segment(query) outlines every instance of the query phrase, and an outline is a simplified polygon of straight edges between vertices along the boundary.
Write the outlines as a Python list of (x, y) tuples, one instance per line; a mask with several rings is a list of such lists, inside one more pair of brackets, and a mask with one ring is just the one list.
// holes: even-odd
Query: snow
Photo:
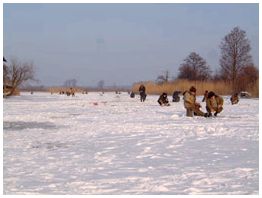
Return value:
[[(82, 194), (122, 194), (193, 195), (197, 194), (220, 195), (259, 195), (259, 99), (241, 99), (238, 105), (230, 105), (229, 96), (223, 96), (225, 101), (224, 110), (216, 117), (208, 118), (200, 117), (186, 118), (182, 100), (178, 103), (173, 103), (168, 107), (160, 107), (157, 102), (158, 96), (149, 95), (144, 103), (140, 102), (138, 96), (131, 99), (127, 93), (118, 94), (112, 93), (90, 93), (86, 95), (78, 94), (74, 97), (69, 97), (64, 95), (36, 92), (32, 95), (23, 91), (20, 96), (3, 99), (3, 188), (4, 194), (13, 194), (17, 195), (30, 194), (67, 194), (71, 195)], [(206, 103), (201, 103), (203, 111)], [(196, 99), (201, 102), (202, 97)]]

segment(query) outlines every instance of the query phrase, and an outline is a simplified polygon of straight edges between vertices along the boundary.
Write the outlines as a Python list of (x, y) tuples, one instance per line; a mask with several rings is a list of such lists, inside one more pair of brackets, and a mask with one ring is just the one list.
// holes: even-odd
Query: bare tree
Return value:
[(242, 30), (238, 27), (235, 27), (229, 34), (224, 37), (220, 45), (221, 52), (220, 63), (221, 69), (221, 73), (223, 73), (225, 79), (229, 80), (232, 84), (232, 91), (235, 92), (237, 88), (237, 79), (240, 72), (243, 67), (252, 64), (252, 58), (250, 54), (251, 46), (250, 48), (250, 43), (246, 36), (246, 32)]
[(179, 69), (179, 73), (178, 78), (183, 79), (191, 79), (191, 81), (194, 77), (194, 73), (193, 68), (189, 67), (191, 66), (186, 65), (182, 65)]
[(77, 83), (77, 80), (75, 79), (68, 79), (70, 80), (66, 80), (64, 83), (64, 86), (67, 87), (76, 87)]
[(4, 86), (7, 85), (10, 80), (9, 73), (9, 69), (7, 65), (6, 66), (6, 61), (4, 58), (3, 69), (3, 84)]
[(169, 75), (169, 71), (167, 71), (169, 70), (165, 71), (163, 75), (159, 75), (157, 78), (157, 80), (156, 80), (158, 84), (160, 84), (167, 83), (170, 77)]
[(100, 80), (97, 85), (98, 88), (102, 90), (103, 90), (105, 82), (103, 81), (105, 80)]
[[(34, 75), (34, 66), (32, 62), (31, 63), (23, 62), (25, 63), (20, 62), (15, 59), (12, 59), (9, 66), (8, 66), (4, 64), (4, 70), (3, 74), (4, 76), (3, 80), (4, 80), (4, 94), (7, 96), (13, 95), (13, 94), (17, 88), (25, 82), (31, 80), (35, 80)], [(6, 90), (5, 89), (8, 85), (9, 89), (8, 91)]]
[(185, 60), (184, 58), (184, 63), (182, 63), (179, 69), (180, 74), (179, 72), (178, 78), (182, 79), (197, 80), (208, 80), (211, 76), (211, 72), (210, 68), (205, 59), (204, 59), (198, 54), (194, 52), (192, 52)]
[(253, 65), (249, 65), (244, 67), (243, 67), (240, 72), (237, 81), (237, 88), (236, 86), (237, 91), (242, 91), (247, 90), (255, 86), (257, 79), (258, 81), (259, 75), (259, 70)]

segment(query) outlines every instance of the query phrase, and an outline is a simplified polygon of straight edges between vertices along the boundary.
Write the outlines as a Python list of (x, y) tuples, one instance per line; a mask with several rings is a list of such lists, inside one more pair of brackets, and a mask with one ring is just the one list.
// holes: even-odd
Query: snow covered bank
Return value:
[[(137, 97), (132, 100), (126, 92), (119, 95), (112, 93), (106, 93), (102, 95), (98, 93), (90, 93), (86, 95), (79, 94), (74, 97), (69, 97), (62, 95), (51, 95), (47, 93), (36, 93), (32, 95), (24, 93), (20, 96), (3, 100), (3, 128), (4, 194), (258, 194), (259, 188), (259, 99), (242, 99), (239, 104), (232, 106), (228, 97), (224, 97), (225, 102), (224, 111), (215, 118), (196, 117), (192, 118), (186, 118), (182, 100), (178, 103), (171, 103), (171, 107), (160, 107), (157, 102), (158, 96), (148, 96), (146, 103), (141, 103)], [(206, 106), (202, 102), (202, 107)], [(198, 101), (202, 100), (199, 96)]]

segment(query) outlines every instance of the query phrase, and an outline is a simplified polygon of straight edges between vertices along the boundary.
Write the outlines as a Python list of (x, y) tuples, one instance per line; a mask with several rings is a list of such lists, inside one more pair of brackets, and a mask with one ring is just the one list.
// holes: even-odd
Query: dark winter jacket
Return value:
[(239, 100), (238, 94), (235, 94), (231, 96), (230, 100), (232, 105), (236, 104), (240, 101)]
[(208, 91), (205, 91), (204, 96), (202, 100), (202, 102), (205, 102), (208, 96)]
[(146, 89), (144, 85), (140, 85), (139, 90), (140, 94), (143, 93), (145, 93)]
[(173, 102), (179, 102), (180, 100), (180, 96), (178, 95), (182, 92), (180, 91), (174, 91), (173, 96)]
[(168, 100), (167, 95), (168, 94), (164, 93), (161, 95), (160, 96), (158, 100), (158, 103), (162, 106), (169, 106), (170, 105)]

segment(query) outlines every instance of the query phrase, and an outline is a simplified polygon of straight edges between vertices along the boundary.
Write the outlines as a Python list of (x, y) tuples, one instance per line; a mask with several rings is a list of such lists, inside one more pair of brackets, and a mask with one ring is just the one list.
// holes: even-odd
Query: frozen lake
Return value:
[[(186, 117), (182, 98), (179, 103), (173, 103), (168, 107), (160, 107), (157, 102), (158, 96), (148, 96), (144, 103), (140, 102), (138, 96), (132, 99), (126, 92), (118, 95), (114, 93), (90, 93), (86, 95), (78, 94), (74, 98), (63, 95), (36, 92), (32, 95), (28, 93), (21, 93), (21, 96), (3, 99), (3, 180), (4, 194), (172, 194), (176, 195), (201, 194), (249, 194), (258, 195), (259, 191), (259, 99), (241, 99), (237, 105), (231, 105), (228, 96), (224, 96), (224, 110), (215, 118), (194, 117), (192, 118)], [(201, 103), (204, 111), (205, 103)], [(196, 99), (201, 102), (202, 97)]]

